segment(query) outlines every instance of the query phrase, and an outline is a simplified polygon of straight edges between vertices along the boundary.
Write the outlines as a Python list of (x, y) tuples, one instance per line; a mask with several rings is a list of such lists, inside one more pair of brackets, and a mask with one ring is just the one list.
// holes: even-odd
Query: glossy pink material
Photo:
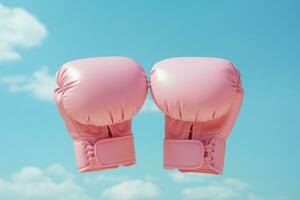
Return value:
[(135, 163), (135, 157), (133, 139), (131, 127), (131, 120), (136, 113), (140, 110), (145, 100), (147, 92), (147, 79), (144, 71), (139, 64), (130, 58), (122, 57), (101, 57), (99, 58), (89, 58), (72, 61), (64, 64), (58, 72), (56, 77), (57, 81), (57, 85), (54, 94), (57, 105), (69, 132), (74, 141), (74, 147), (79, 171), (83, 172), (99, 170), (117, 167), (121, 165), (130, 165)]
[[(223, 168), (226, 139), (230, 133), (238, 115), (243, 97), (243, 91), (240, 79), (240, 74), (233, 64), (227, 60), (216, 58), (186, 57), (166, 59), (156, 64), (152, 70), (150, 79), (151, 93), (156, 104), (165, 115), (165, 134), (164, 157), (165, 168), (178, 168), (181, 172), (200, 172), (205, 173), (222, 174)], [(178, 147), (174, 146), (170, 149), (166, 142), (175, 141), (175, 145), (178, 140), (197, 141), (203, 144), (203, 150), (194, 150), (194, 147), (188, 147), (182, 148), (182, 144), (179, 143)], [(189, 162), (194, 160), (202, 160), (201, 164), (195, 170), (195, 165)], [(173, 149), (180, 148), (181, 153)], [(175, 164), (169, 167), (170, 162)]]

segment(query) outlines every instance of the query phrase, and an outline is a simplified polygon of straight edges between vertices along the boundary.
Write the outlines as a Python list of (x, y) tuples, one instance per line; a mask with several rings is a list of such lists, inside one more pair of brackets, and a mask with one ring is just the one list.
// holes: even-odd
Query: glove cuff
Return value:
[(95, 171), (113, 168), (116, 168), (120, 166), (126, 166), (131, 165), (135, 163), (135, 154), (134, 147), (133, 135), (119, 137), (115, 138), (111, 138), (99, 140), (93, 144), (86, 141), (74, 141), (74, 148), (79, 172), (86, 172)]
[(204, 147), (203, 143), (197, 140), (177, 140), (165, 139), (164, 142), (164, 168), (167, 169), (178, 168), (197, 169), (201, 167), (203, 162), (204, 154)]

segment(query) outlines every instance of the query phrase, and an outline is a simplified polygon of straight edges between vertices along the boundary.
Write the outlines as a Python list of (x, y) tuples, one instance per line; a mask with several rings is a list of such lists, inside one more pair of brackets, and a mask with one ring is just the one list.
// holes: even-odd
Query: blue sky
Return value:
[[(300, 199), (299, 184), (300, 153), (299, 118), (300, 86), (299, 82), (300, 68), (300, 37), (300, 3), (296, 1), (258, 1), (216, 1), (127, 1), (38, 1), (2, 0), (0, 4), (0, 81), (1, 103), (0, 130), (2, 141), (0, 148), (0, 198), (4, 200), (13, 199), (19, 200), (52, 199), (76, 200), (113, 199), (212, 199), (284, 200)], [(168, 57), (185, 56), (208, 56), (225, 58), (235, 63), (241, 72), (245, 96), (241, 112), (227, 144), (224, 176), (212, 176), (197, 174), (188, 175), (162, 169), (163, 114), (156, 110), (149, 96), (144, 110), (135, 117), (133, 126), (138, 164), (132, 167), (87, 174), (79, 174), (76, 168), (71, 140), (52, 100), (51, 92), (54, 82), (54, 74), (61, 65), (69, 60), (86, 57), (107, 56), (112, 55), (129, 56), (140, 62), (149, 75), (152, 66), (157, 62)]]

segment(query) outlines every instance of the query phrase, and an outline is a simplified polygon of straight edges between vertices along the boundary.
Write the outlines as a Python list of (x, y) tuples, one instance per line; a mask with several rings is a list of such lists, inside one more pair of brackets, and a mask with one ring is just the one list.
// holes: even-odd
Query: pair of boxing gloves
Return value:
[(142, 107), (146, 98), (149, 84), (154, 102), (165, 115), (164, 164), (165, 169), (178, 169), (182, 172), (193, 172), (217, 174), (221, 174), (223, 170), (226, 140), (237, 118), (243, 98), (243, 90), (241, 84), (239, 72), (232, 63), (226, 60), (217, 58), (188, 57), (172, 58), (158, 62), (152, 69), (149, 82), (143, 68), (135, 61), (126, 57), (101, 57), (83, 59), (72, 61), (63, 65), (56, 75), (57, 86), (54, 92), (55, 100), (60, 113), (63, 118), (68, 131), (73, 139), (77, 165), (80, 172), (87, 172), (133, 165), (135, 161), (134, 141), (131, 126), (133, 117)]

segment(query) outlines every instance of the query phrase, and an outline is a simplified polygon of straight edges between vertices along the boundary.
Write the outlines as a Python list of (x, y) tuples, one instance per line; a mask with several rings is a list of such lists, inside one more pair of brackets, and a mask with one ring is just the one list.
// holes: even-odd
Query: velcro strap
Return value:
[(202, 165), (204, 158), (204, 146), (202, 142), (197, 140), (171, 140), (167, 139), (165, 140), (164, 141), (164, 168), (167, 169), (177, 168), (196, 169), (202, 166)]
[(128, 136), (113, 138), (111, 138), (97, 141), (94, 147), (95, 157), (99, 165), (105, 167), (109, 167), (119, 165), (129, 165), (135, 163), (135, 155), (133, 138), (132, 134)]

